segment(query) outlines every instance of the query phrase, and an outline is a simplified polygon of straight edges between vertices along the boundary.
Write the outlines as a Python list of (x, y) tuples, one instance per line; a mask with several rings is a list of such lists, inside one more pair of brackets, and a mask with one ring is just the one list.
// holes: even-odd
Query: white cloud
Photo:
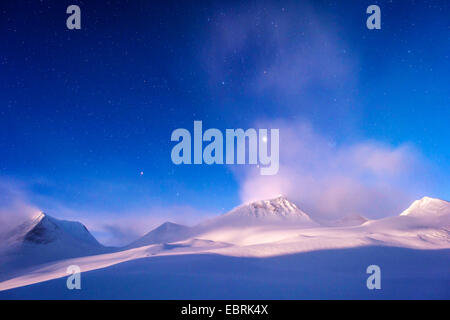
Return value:
[(311, 126), (303, 122), (294, 123), (285, 121), (278, 121), (268, 125), (267, 123), (260, 127), (280, 128), (280, 167), (279, 174), (274, 176), (260, 176), (256, 170), (237, 173), (240, 184), (240, 197), (245, 202), (257, 199), (273, 197), (282, 194), (295, 201), (303, 208), (319, 218), (333, 218), (349, 214), (361, 214), (370, 217), (378, 217), (399, 214), (409, 202), (422, 195), (428, 184), (426, 176), (427, 166), (418, 152), (410, 145), (391, 146), (374, 141), (366, 141), (344, 145), (336, 145), (334, 141), (314, 131)]
[(2, 178), (0, 181), (0, 234), (11, 229), (22, 223), (27, 219), (37, 215), (40, 211), (37, 207), (29, 203), (22, 189), (22, 185), (18, 182), (12, 179)]

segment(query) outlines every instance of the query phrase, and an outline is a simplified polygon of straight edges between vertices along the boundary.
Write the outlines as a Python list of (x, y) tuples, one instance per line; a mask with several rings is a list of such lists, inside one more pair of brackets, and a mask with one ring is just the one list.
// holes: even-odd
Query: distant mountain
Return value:
[(246, 204), (241, 205), (236, 208), (225, 214), (225, 216), (242, 217), (250, 217), (256, 219), (274, 218), (289, 219), (300, 219), (306, 221), (311, 221), (310, 217), (306, 213), (301, 210), (293, 203), (288, 200), (282, 196), (273, 199), (256, 201)]
[(444, 200), (427, 197), (415, 201), (404, 211), (398, 216), (393, 216), (375, 220), (371, 220), (364, 224), (369, 230), (382, 230), (386, 232), (393, 230), (401, 230), (411, 232), (412, 234), (416, 233), (419, 237), (423, 239), (431, 237), (438, 237), (444, 241), (450, 241), (450, 203)]
[(91, 246), (98, 247), (102, 245), (93, 237), (85, 226), (80, 222), (60, 220), (52, 217), (43, 213), (41, 213), (31, 220), (26, 222), (11, 232), (12, 240), (21, 241), (24, 243), (38, 245), (42, 244), (43, 245), (58, 242), (63, 244), (70, 245), (76, 242), (77, 246)]
[(153, 244), (164, 243), (172, 242), (182, 240), (188, 237), (191, 232), (191, 228), (178, 224), (169, 222), (165, 222), (145, 235), (129, 245), (125, 248), (134, 248)]
[(240, 244), (238, 245), (262, 243), (281, 240), (293, 234), (297, 234), (301, 229), (319, 226), (316, 222), (311, 219), (308, 215), (294, 204), (284, 197), (281, 196), (276, 198), (252, 202), (241, 205), (222, 215), (203, 222), (192, 228), (196, 238), (207, 239), (218, 242)]
[(110, 251), (99, 243), (90, 233), (86, 227), (80, 222), (61, 220), (54, 218), (44, 213), (40, 214), (27, 221), (15, 228), (7, 234), (2, 243), (0, 250), (0, 262), (5, 265), (18, 266), (24, 266), (67, 258), (97, 254)]
[(329, 221), (321, 221), (321, 224), (325, 226), (336, 227), (343, 227), (358, 226), (363, 224), (368, 221), (370, 221), (368, 219), (360, 215), (356, 214), (350, 214), (338, 219)]
[(427, 197), (423, 197), (422, 199), (414, 201), (411, 206), (400, 214), (401, 216), (424, 217), (426, 218), (450, 216), (450, 202), (444, 200)]
[(283, 196), (279, 196), (279, 197), (271, 199), (252, 202), (241, 205), (218, 217), (212, 219), (204, 223), (204, 227), (211, 226), (223, 227), (226, 226), (239, 226), (243, 227), (247, 226), (263, 224), (282, 224), (286, 223), (293, 224), (314, 225), (315, 223), (307, 214)]

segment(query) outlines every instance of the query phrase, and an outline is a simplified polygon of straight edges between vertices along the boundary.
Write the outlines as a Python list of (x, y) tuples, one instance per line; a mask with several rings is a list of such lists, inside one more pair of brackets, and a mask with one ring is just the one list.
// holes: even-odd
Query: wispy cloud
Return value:
[(26, 195), (23, 191), (23, 184), (14, 179), (6, 178), (2, 178), (0, 181), (0, 233), (7, 231), (22, 223), (40, 212), (40, 210), (29, 202)]
[(427, 180), (430, 168), (418, 151), (412, 145), (406, 144), (394, 146), (374, 141), (361, 141), (351, 144), (337, 144), (331, 139), (314, 131), (310, 125), (304, 122), (277, 121), (269, 125), (280, 129), (280, 167), (279, 174), (275, 176), (260, 176), (257, 171), (238, 172), (237, 176), (241, 183), (240, 192), (243, 201), (274, 197), (280, 193), (297, 202), (310, 213), (321, 218), (333, 218), (349, 214), (362, 214), (372, 218), (398, 214), (413, 200), (429, 190), (430, 184)]
[[(210, 34), (205, 45), (205, 52), (202, 58), (214, 84), (224, 81), (226, 85), (235, 85), (240, 88), (239, 93), (243, 91), (255, 95), (270, 93), (283, 100), (288, 100), (290, 106), (298, 108), (302, 102), (309, 103), (308, 99), (313, 95), (317, 96), (317, 91), (325, 88), (332, 91), (326, 93), (335, 96), (343, 94), (341, 88), (353, 86), (357, 80), (358, 58), (348, 50), (348, 46), (339, 34), (333, 22), (315, 13), (314, 9), (307, 3), (292, 3), (287, 6), (262, 4), (257, 3), (253, 5), (222, 7), (211, 20)], [(283, 111), (277, 105), (278, 111)]]

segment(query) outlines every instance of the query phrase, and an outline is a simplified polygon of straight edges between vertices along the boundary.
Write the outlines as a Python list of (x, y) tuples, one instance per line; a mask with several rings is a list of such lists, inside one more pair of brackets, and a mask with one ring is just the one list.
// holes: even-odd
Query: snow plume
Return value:
[(0, 179), (0, 234), (4, 233), (27, 220), (40, 212), (38, 208), (29, 203), (23, 191), (20, 183), (7, 179)]
[(373, 218), (399, 214), (414, 199), (423, 195), (427, 182), (427, 166), (419, 154), (411, 145), (405, 144), (397, 146), (386, 145), (375, 141), (366, 141), (349, 144), (337, 144), (332, 140), (315, 132), (309, 124), (300, 122), (296, 123), (288, 123), (283, 120), (273, 124), (280, 128), (280, 169), (278, 175), (267, 177), (261, 176), (253, 171), (239, 172), (241, 200), (246, 202), (261, 199), (272, 198), (281, 194), (298, 204), (301, 209), (320, 219), (333, 219), (352, 214), (360, 214)]

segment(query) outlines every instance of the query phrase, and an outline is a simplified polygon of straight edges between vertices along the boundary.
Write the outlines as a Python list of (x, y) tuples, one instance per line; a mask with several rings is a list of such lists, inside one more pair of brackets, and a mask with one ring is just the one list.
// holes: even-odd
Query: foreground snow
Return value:
[[(102, 269), (82, 273), (81, 282), (81, 290), (67, 290), (65, 277), (5, 291), (0, 291), (0, 299), (450, 299), (450, 280), (448, 267), (450, 263), (450, 250), (418, 250), (389, 247), (363, 247), (347, 249), (316, 251), (264, 258), (235, 257), (212, 254), (198, 254), (159, 256), (132, 260)], [(381, 290), (368, 290), (366, 286), (366, 267), (372, 264), (378, 264), (382, 270)]]

